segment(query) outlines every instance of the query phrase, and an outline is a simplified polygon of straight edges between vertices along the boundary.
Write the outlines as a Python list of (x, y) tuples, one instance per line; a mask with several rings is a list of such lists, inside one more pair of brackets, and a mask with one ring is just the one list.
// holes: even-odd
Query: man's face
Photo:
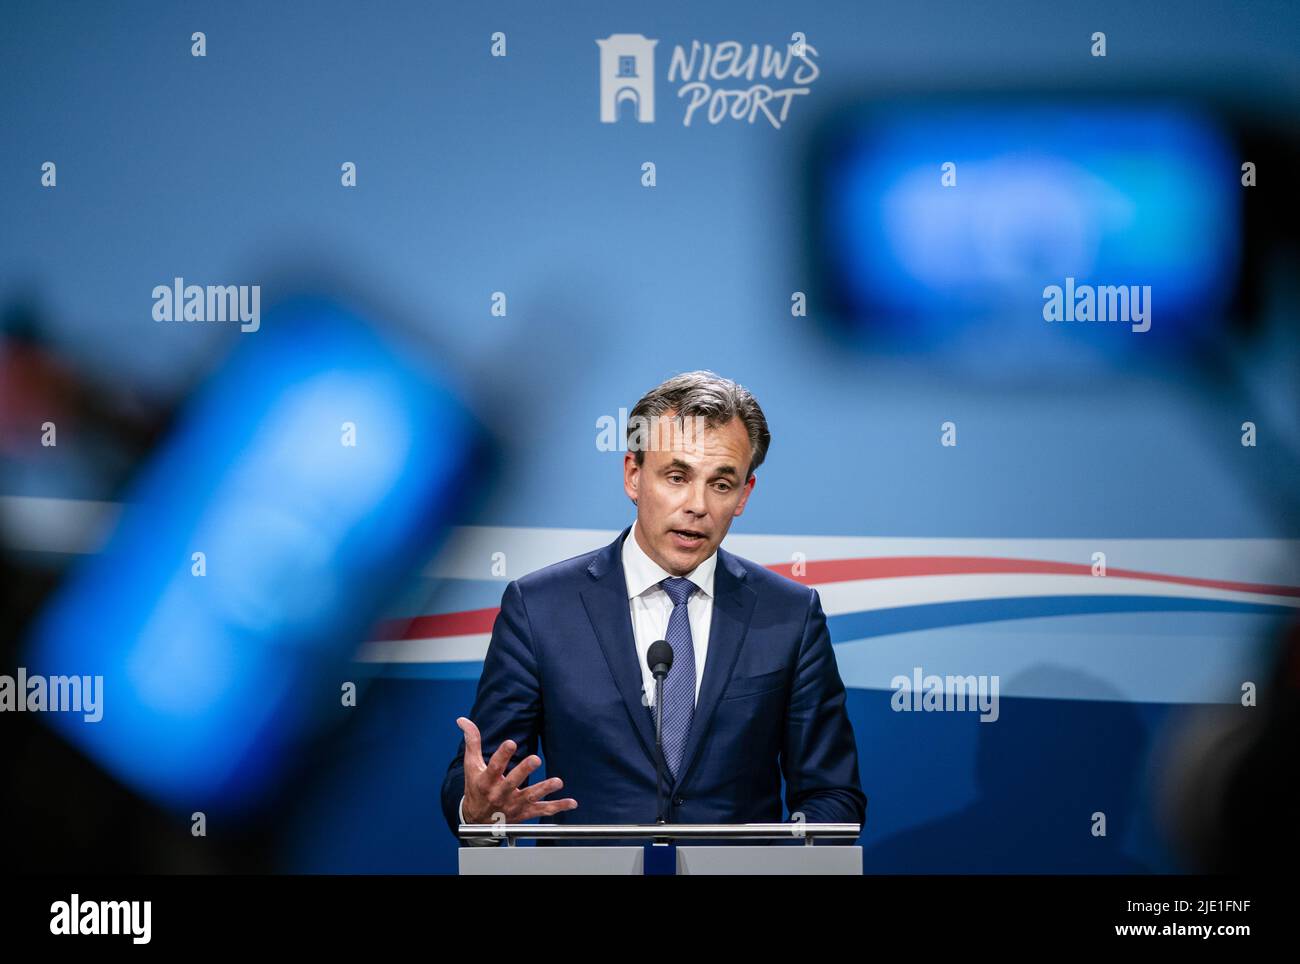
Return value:
[(754, 477), (744, 478), (753, 452), (742, 419), (736, 418), (717, 428), (697, 428), (695, 418), (687, 417), (684, 427), (669, 415), (660, 417), (647, 435), (651, 440), (641, 465), (637, 465), (633, 451), (625, 455), (625, 491), (638, 505), (636, 536), (641, 549), (665, 570), (678, 577), (688, 574), (715, 551), (727, 532), (733, 518), (740, 516), (755, 483)]

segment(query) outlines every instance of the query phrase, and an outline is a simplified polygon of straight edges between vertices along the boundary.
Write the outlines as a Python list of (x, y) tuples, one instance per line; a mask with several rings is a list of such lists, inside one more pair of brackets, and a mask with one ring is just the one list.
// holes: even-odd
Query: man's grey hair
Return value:
[(699, 370), (677, 375), (665, 381), (644, 395), (628, 416), (628, 448), (633, 451), (638, 466), (644, 463), (644, 449), (633, 443), (634, 432), (649, 419), (672, 414), (674, 418), (700, 417), (707, 428), (716, 428), (728, 423), (734, 418), (740, 418), (748, 434), (752, 452), (751, 462), (743, 479), (748, 479), (764, 461), (770, 444), (770, 433), (763, 411), (752, 394), (742, 386), (711, 371)]

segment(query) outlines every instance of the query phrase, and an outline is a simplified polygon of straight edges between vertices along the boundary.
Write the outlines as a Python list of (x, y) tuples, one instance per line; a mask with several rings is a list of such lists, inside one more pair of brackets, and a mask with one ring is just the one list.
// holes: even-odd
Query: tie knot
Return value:
[(672, 600), (675, 606), (685, 603), (697, 586), (690, 580), (683, 577), (669, 577), (660, 582), (661, 587), (665, 590)]

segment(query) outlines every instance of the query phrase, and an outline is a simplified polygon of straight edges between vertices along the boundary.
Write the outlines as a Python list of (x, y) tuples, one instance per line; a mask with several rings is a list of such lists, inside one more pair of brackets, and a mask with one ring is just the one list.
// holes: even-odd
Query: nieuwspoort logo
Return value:
[[(787, 121), (794, 98), (808, 95), (821, 70), (815, 63), (817, 52), (802, 33), (794, 33), (789, 44), (778, 46), (725, 41), (716, 44), (692, 40), (689, 46), (675, 45), (668, 64), (667, 83), (677, 85), (677, 98), (683, 102), (683, 124), (688, 127), (699, 111), (709, 124), (717, 124), (728, 118), (753, 124), (762, 118), (778, 129)], [(603, 123), (615, 123), (625, 118), (652, 124), (656, 118), (656, 47), (660, 41), (640, 34), (613, 34), (595, 41), (599, 48), (600, 118)]]

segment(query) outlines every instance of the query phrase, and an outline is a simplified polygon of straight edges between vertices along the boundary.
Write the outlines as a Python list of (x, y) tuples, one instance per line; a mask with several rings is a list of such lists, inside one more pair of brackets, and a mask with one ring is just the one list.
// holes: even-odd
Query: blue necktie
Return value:
[(665, 638), (674, 653), (672, 666), (664, 682), (661, 733), (666, 765), (675, 780), (681, 761), (694, 712), (696, 675), (693, 645), (688, 612), (688, 598), (697, 587), (690, 580), (680, 577), (671, 577), (661, 581), (660, 585), (667, 593), (674, 603)]

